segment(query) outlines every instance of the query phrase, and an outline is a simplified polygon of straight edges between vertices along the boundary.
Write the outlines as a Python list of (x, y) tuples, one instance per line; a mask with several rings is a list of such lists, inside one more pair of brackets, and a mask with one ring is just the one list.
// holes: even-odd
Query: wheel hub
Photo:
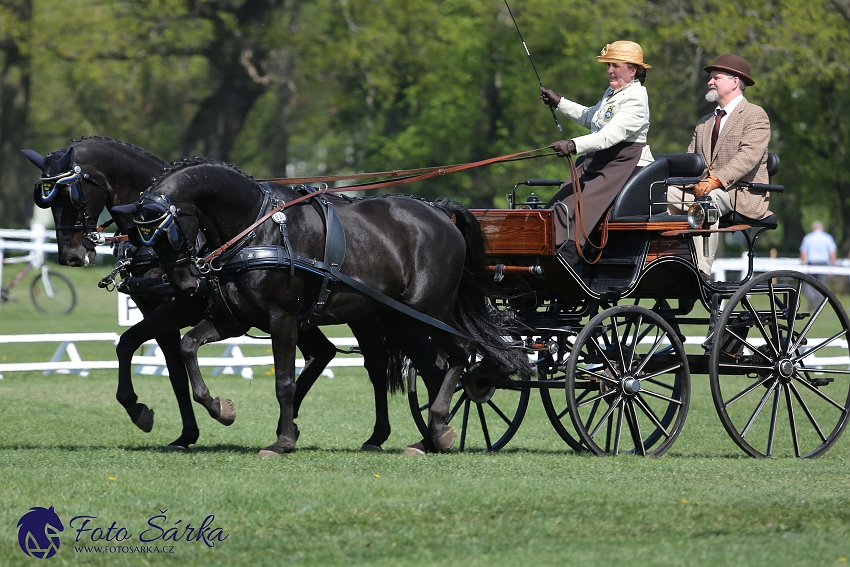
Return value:
[(641, 385), (639, 380), (629, 375), (625, 375), (621, 382), (621, 386), (624, 393), (628, 395), (634, 395), (638, 393), (641, 389)]
[(786, 358), (779, 361), (776, 366), (778, 372), (781, 378), (788, 380), (792, 376), (793, 376), (795, 368), (793, 362)]
[(468, 397), (474, 402), (480, 404), (488, 402), (494, 395), (496, 388), (487, 384), (486, 375), (475, 371), (466, 373), (463, 377), (463, 388)]

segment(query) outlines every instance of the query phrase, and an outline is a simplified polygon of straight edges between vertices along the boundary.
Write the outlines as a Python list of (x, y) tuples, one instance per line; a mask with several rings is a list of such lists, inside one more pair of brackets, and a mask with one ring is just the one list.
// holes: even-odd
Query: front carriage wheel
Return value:
[[(458, 451), (496, 451), (504, 447), (516, 433), (526, 412), (531, 391), (528, 386), (511, 385), (512, 380), (500, 380), (485, 370), (479, 360), (461, 375), (452, 400), (447, 424), (460, 430)], [(430, 407), (428, 392), (422, 379), (412, 365), (408, 368), (408, 399), (415, 423), (423, 436), (427, 435), (428, 412)]]
[(611, 307), (594, 317), (577, 336), (566, 368), (566, 398), (573, 424), (585, 447), (599, 455), (614, 455), (632, 453), (647, 456), (660, 456), (670, 448), (682, 430), (688, 410), (690, 397), (690, 376), (685, 350), (678, 336), (664, 319), (649, 309), (633, 305)]
[(822, 455), (836, 442), (846, 426), (850, 412), (850, 350), (848, 346), (848, 316), (836, 297), (825, 285), (812, 276), (792, 271), (777, 271), (760, 275), (738, 290), (728, 301), (715, 327), (723, 331), (719, 338), (711, 335), (712, 346), (709, 364), (710, 383), (715, 406), (724, 427), (734, 441), (744, 452), (753, 457), (790, 456), (813, 458)]

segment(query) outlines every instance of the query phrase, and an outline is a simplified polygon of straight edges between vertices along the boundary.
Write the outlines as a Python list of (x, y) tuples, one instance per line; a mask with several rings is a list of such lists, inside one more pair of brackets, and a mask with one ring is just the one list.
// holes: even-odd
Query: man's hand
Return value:
[(710, 177), (700, 182), (695, 185), (693, 191), (695, 198), (699, 198), (710, 193), (714, 189), (722, 187), (722, 184), (718, 178), (714, 176), (710, 176)]
[(576, 153), (576, 146), (573, 140), (563, 140), (553, 143), (548, 147), (553, 148), (556, 154), (561, 157), (565, 157), (571, 154)]
[(546, 104), (551, 107), (557, 107), (562, 97), (558, 94), (551, 90), (541, 87), (541, 93), (540, 97), (544, 102)]

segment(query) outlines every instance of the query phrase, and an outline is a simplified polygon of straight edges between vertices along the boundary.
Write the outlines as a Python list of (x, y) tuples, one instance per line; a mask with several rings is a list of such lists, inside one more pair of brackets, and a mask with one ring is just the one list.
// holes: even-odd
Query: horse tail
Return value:
[(477, 220), (464, 205), (447, 198), (441, 198), (434, 203), (454, 216), (455, 224), (465, 240), (466, 250), (463, 273), (458, 289), (454, 315), (457, 322), (478, 344), (478, 348), (484, 356), (484, 364), (491, 371), (507, 376), (516, 375), (524, 379), (531, 376), (532, 368), (525, 354), (509, 347), (502, 338), (504, 334), (502, 329), (492, 317), (489, 299), (500, 295), (492, 282), (492, 276), (486, 271), (485, 237)]
[(404, 369), (406, 358), (402, 350), (396, 344), (385, 337), (384, 340), (384, 345), (387, 355), (387, 390), (389, 394), (404, 393), (406, 390), (406, 378)]

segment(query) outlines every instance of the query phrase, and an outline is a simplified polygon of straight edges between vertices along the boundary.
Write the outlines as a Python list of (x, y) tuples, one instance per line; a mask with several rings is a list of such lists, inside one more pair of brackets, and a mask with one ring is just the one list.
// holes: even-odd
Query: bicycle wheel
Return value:
[(45, 268), (33, 281), (30, 288), (30, 294), (34, 305), (39, 312), (55, 315), (66, 315), (71, 313), (76, 304), (76, 292), (70, 280), (65, 276)]

